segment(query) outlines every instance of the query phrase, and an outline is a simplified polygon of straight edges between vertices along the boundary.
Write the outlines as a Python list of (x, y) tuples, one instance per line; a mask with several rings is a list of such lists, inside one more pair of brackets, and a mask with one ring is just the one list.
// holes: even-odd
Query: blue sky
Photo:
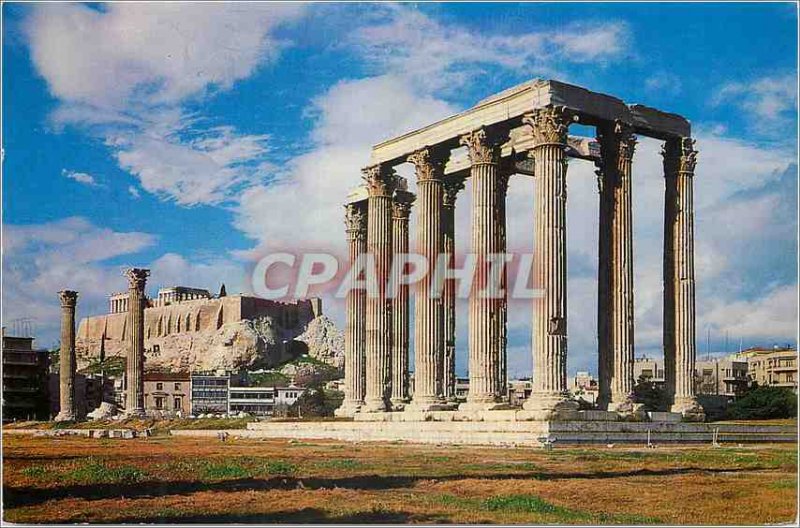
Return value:
[[(34, 317), (40, 345), (49, 346), (58, 338), (57, 290), (68, 287), (80, 290), (79, 316), (104, 311), (106, 293), (126, 287), (119, 269), (132, 264), (152, 267), (151, 289), (173, 283), (246, 292), (252, 259), (274, 249), (344, 248), (340, 204), (348, 188), (356, 185), (372, 144), (464, 109), (491, 94), (534, 77), (555, 78), (683, 115), (691, 120), (701, 155), (696, 176), (699, 352), (704, 354), (706, 329), (713, 333), (712, 350), (721, 350), (726, 333), (732, 346), (796, 342), (797, 298), (797, 165), (796, 6), (792, 4), (263, 4), (51, 4), (29, 5), (5, 3), (3, 7), (3, 123), (4, 321)], [(570, 166), (569, 242), (570, 370), (594, 369), (596, 241), (596, 196), (591, 165), (578, 161)], [(660, 354), (661, 175), (657, 141), (641, 139), (634, 166), (637, 354)], [(530, 248), (530, 180), (513, 179), (509, 196), (509, 242), (512, 249)], [(511, 305), (509, 364), (513, 375), (530, 371), (530, 306)], [(459, 241), (467, 247), (469, 187), (459, 202)], [(464, 316), (460, 318), (459, 371), (466, 363)], [(330, 301), (329, 314), (341, 324), (341, 306)]]

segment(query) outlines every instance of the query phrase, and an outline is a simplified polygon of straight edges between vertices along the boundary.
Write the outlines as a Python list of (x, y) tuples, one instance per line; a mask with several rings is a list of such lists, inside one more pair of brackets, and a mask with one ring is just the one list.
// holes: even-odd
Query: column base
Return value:
[(671, 406), (671, 411), (675, 413), (680, 413), (684, 421), (693, 422), (703, 422), (705, 419), (705, 413), (703, 408), (694, 397), (690, 397), (686, 398), (675, 398), (675, 403)]
[(634, 402), (633, 398), (629, 397), (620, 400), (612, 401), (608, 404), (607, 409), (608, 411), (616, 413), (625, 421), (648, 421), (648, 416), (643, 404)]
[(409, 404), (409, 398), (393, 398), (390, 400), (391, 406), (392, 411), (401, 411), (405, 409)]
[(55, 422), (72, 422), (77, 421), (77, 419), (74, 413), (67, 413), (59, 412), (57, 416), (54, 419)]
[(579, 404), (575, 401), (571, 399), (569, 395), (561, 393), (533, 393), (523, 404), (523, 410), (528, 412), (524, 414), (530, 419), (551, 420), (562, 420), (577, 419), (578, 415)]
[(468, 397), (466, 401), (457, 406), (459, 411), (465, 411), (469, 412), (478, 411), (507, 410), (515, 408), (507, 401), (496, 399), (482, 399), (470, 400)]
[(359, 411), (361, 413), (370, 413), (391, 412), (391, 405), (383, 400), (369, 400), (364, 402)]
[(448, 411), (455, 410), (458, 405), (452, 402), (448, 402), (442, 398), (437, 398), (435, 399), (412, 399), (410, 403), (406, 404), (404, 410), (410, 412)]
[(339, 417), (353, 417), (355, 413), (359, 412), (362, 406), (363, 406), (363, 402), (349, 401), (351, 402), (345, 402), (338, 408), (334, 410), (334, 416)]

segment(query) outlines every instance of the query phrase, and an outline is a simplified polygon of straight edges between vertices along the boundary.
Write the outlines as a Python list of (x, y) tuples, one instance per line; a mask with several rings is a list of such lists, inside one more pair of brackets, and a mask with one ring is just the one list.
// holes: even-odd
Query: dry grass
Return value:
[(225, 522), (260, 523), (400, 523), (405, 522), (606, 524), (757, 524), (790, 522), (796, 519), (797, 467), (796, 445), (768, 445), (715, 449), (707, 447), (612, 448), (557, 448), (549, 452), (533, 448), (440, 447), (399, 444), (348, 444), (322, 441), (290, 443), (284, 440), (217, 440), (171, 437), (128, 440), (68, 437), (50, 438), (4, 435), (4, 520), (22, 523)]

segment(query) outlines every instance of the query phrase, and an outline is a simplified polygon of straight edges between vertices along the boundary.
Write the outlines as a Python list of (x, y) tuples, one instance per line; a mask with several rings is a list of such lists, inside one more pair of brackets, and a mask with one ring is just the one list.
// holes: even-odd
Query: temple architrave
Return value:
[[(697, 153), (686, 118), (553, 80), (533, 80), (492, 96), (461, 113), (373, 146), (370, 165), (363, 170), (366, 185), (347, 198), (346, 229), (351, 261), (367, 253), (375, 262), (380, 296), (366, 296), (363, 291), (351, 292), (347, 300), (345, 401), (337, 414), (361, 420), (490, 420), (489, 416), (509, 416), (513, 419), (582, 419), (583, 413), (569, 395), (567, 381), (567, 161), (571, 156), (596, 163), (599, 205), (598, 336), (599, 408), (606, 413), (603, 419), (647, 420), (647, 416), (632, 398), (634, 382), (634, 306), (632, 162), (638, 135), (662, 140), (665, 194), (663, 273), (664, 291), (663, 337), (667, 387), (672, 401), (672, 416), (688, 421), (703, 420), (704, 414), (694, 395), (695, 313), (693, 179)], [(533, 392), (520, 411), (507, 402), (506, 293), (494, 298), (477, 294), (489, 282), (491, 256), (506, 253), (506, 192), (511, 176), (533, 177), (535, 191), (531, 211), (534, 248), (532, 271), (533, 287), (543, 294), (533, 299), (532, 340)], [(427, 257), (432, 267), (441, 255), (452, 265), (454, 251), (474, 253), (477, 263), (468, 312), (469, 393), (466, 400), (455, 411), (455, 282), (447, 279), (442, 296), (433, 295), (432, 273), (413, 286), (415, 335), (409, 340), (409, 296), (389, 299), (384, 294), (394, 252), (407, 251), (409, 214), (417, 215), (412, 251)], [(455, 248), (455, 208), (466, 179), (472, 179), (471, 246)], [(419, 196), (410, 196), (394, 168), (405, 163), (413, 164)], [(408, 401), (408, 341), (414, 342), (414, 396)], [(571, 124), (596, 127), (596, 138), (570, 137), (569, 128)]]

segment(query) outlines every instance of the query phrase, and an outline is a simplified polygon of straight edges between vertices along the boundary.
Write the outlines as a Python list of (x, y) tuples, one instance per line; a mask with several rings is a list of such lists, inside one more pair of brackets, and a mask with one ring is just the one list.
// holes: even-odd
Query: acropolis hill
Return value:
[[(309, 351), (306, 344), (296, 339), (313, 326), (330, 331), (333, 326), (322, 314), (321, 299), (311, 299), (285, 303), (243, 295), (228, 295), (222, 290), (218, 296), (213, 296), (206, 290), (183, 287), (160, 288), (157, 299), (148, 299), (144, 312), (144, 338), (147, 369), (161, 369), (186, 371), (269, 367), (292, 358), (296, 354)], [(128, 318), (127, 293), (110, 294), (108, 313), (81, 319), (77, 333), (76, 350), (79, 369), (102, 357), (126, 357), (127, 351)]]

